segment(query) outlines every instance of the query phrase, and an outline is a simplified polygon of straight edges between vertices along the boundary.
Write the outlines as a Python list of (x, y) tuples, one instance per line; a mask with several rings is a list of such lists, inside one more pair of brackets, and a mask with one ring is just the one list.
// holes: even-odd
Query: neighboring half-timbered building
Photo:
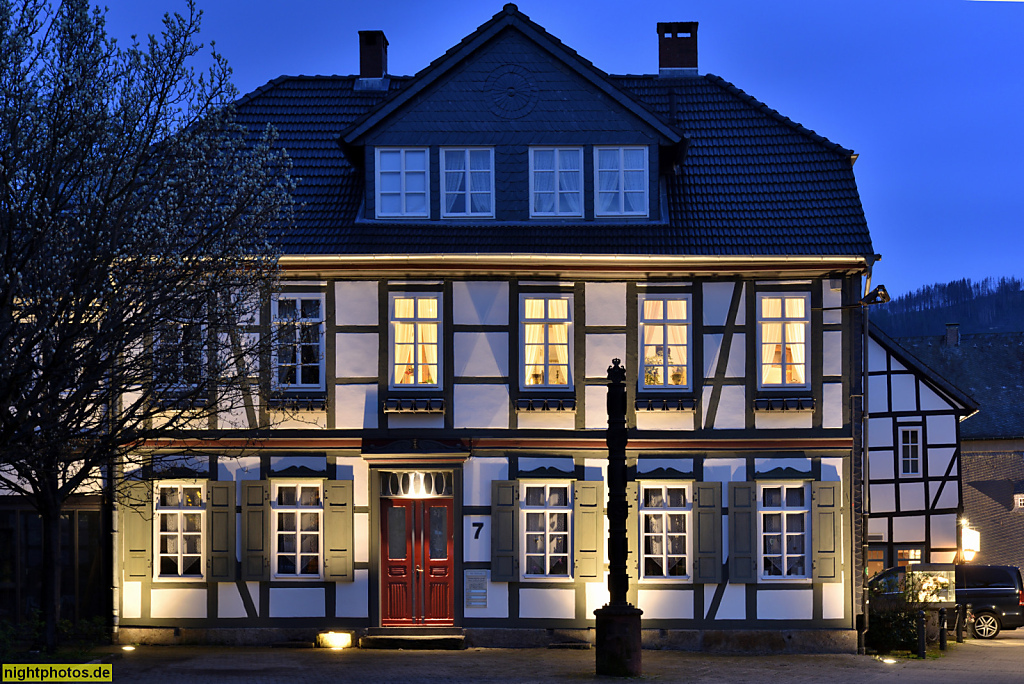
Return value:
[(979, 407), (969, 396), (925, 365), (896, 341), (876, 327), (871, 327), (868, 349), (868, 399), (870, 416), (867, 439), (870, 520), (868, 526), (868, 573), (873, 574), (885, 568), (916, 563), (960, 563), (962, 498), (960, 421), (976, 413)]
[[(277, 78), (238, 102), (239, 119), (256, 130), (272, 123), (295, 165), (298, 209), (294, 226), (280, 232), (282, 285), (245, 334), (281, 337), (257, 384), (274, 391), (189, 443), (204, 456), (193, 472), (135, 486), (137, 500), (152, 501), (154, 510), (120, 509), (116, 619), (124, 640), (268, 640), (325, 630), (452, 629), (477, 645), (544, 642), (557, 629), (586, 640), (597, 608), (606, 602), (605, 376), (612, 359), (621, 358), (629, 376), (630, 597), (641, 609), (649, 645), (853, 650), (863, 571), (859, 549), (863, 277), (875, 259), (851, 167), (856, 155), (785, 118), (718, 77), (698, 74), (696, 23), (658, 24), (661, 70), (650, 76), (611, 76), (598, 69), (508, 4), (502, 11), (412, 78), (386, 74), (386, 40), (380, 31), (360, 32), (361, 75)], [(233, 428), (266, 425), (258, 450), (232, 437)]]

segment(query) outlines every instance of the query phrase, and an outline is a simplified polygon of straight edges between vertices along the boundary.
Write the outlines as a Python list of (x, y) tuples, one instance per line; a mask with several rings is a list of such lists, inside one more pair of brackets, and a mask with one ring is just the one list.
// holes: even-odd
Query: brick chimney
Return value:
[(387, 52), (388, 42), (383, 31), (377, 30), (359, 31), (360, 63), (360, 78), (382, 78), (387, 72)]
[(953, 347), (958, 347), (960, 343), (959, 323), (946, 323), (946, 336), (945, 340), (946, 346)]
[(696, 75), (698, 66), (697, 35), (698, 22), (658, 22), (657, 27), (659, 39), (659, 76), (664, 77), (672, 77), (686, 75)]

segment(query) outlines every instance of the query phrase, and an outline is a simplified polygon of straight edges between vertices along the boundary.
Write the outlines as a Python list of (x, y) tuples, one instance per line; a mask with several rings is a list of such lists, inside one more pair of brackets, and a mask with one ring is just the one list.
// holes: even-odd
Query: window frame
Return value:
[[(653, 480), (639, 482), (637, 507), (639, 524), (638, 535), (639, 563), (639, 582), (646, 583), (679, 582), (688, 583), (693, 581), (693, 484), (688, 481), (663, 481)], [(681, 554), (669, 554), (667, 546), (667, 515), (683, 514), (685, 542), (682, 556), (686, 572), (684, 575), (647, 575), (647, 558), (656, 554), (648, 554), (646, 541), (648, 536), (654, 536), (647, 532), (645, 523), (648, 516), (661, 516), (663, 520), (661, 533), (664, 551), (657, 556), (664, 561), (662, 567), (666, 568), (668, 557), (677, 557)], [(678, 488), (684, 489), (686, 502), (683, 507), (672, 507), (668, 505), (667, 489)], [(646, 504), (645, 490), (662, 489), (662, 500), (666, 502), (665, 506), (649, 508)]]
[[(479, 146), (466, 146), (464, 147), (440, 147), (440, 164), (439, 168), (440, 182), (440, 213), (442, 218), (495, 218), (495, 156), (493, 147)], [(490, 210), (486, 212), (475, 212), (471, 210), (473, 194), (483, 194), (483, 191), (471, 191), (470, 177), (472, 170), (470, 166), (470, 157), (472, 151), (485, 151), (489, 153), (489, 164), (488, 168), (489, 186), (487, 193), (489, 197)], [(465, 197), (466, 212), (451, 212), (446, 209), (448, 196), (450, 193), (447, 189), (447, 175), (452, 172), (447, 169), (446, 162), (446, 156), (455, 153), (460, 153), (464, 154), (465, 166), (462, 172), (465, 179), (465, 189), (457, 192)]]
[[(678, 391), (689, 392), (693, 389), (692, 366), (692, 294), (641, 294), (638, 299), (638, 356), (639, 366), (637, 376), (638, 390), (645, 393), (652, 392)], [(686, 358), (683, 365), (686, 382), (677, 385), (668, 383), (653, 385), (647, 385), (647, 372), (648, 366), (644, 348), (645, 329), (649, 324), (663, 327), (663, 341), (661, 347), (667, 346), (667, 329), (669, 325), (682, 325), (685, 331), (683, 346)], [(685, 319), (669, 319), (667, 306), (663, 304), (664, 318), (657, 322), (650, 324), (646, 322), (644, 309), (646, 301), (683, 301), (685, 308)], [(661, 367), (665, 381), (669, 378), (668, 368), (680, 364), (670, 364), (663, 354)], [(653, 368), (655, 364), (649, 364)]]
[[(324, 566), (324, 482), (320, 480), (294, 479), (270, 480), (270, 490), (269, 503), (271, 512), (270, 577), (272, 581), (310, 581), (323, 580), (325, 571)], [(314, 512), (318, 515), (317, 544), (317, 574), (299, 572), (301, 565), (301, 557), (313, 555), (301, 551), (301, 535), (310, 533), (300, 529), (301, 514)], [(301, 487), (316, 487), (318, 494), (318, 506), (301, 506), (299, 494)], [(283, 487), (296, 487), (296, 505), (278, 504), (279, 490)], [(293, 555), (296, 562), (296, 573), (279, 573), (279, 556), (287, 554)], [(294, 552), (279, 552), (279, 538), (280, 534), (294, 534), (296, 540)], [(279, 513), (293, 513), (296, 517), (295, 529), (282, 531), (279, 527)]]
[[(918, 478), (923, 477), (922, 470), (922, 430), (920, 426), (902, 426), (898, 428), (899, 448), (899, 459), (900, 463), (899, 472), (901, 477), (912, 478)], [(906, 436), (914, 436), (917, 440), (912, 444), (905, 441)], [(911, 456), (906, 455), (908, 448), (916, 452)], [(906, 469), (911, 462), (914, 467), (913, 471)]]
[[(520, 320), (519, 325), (520, 338), (519, 349), (520, 358), (518, 371), (519, 375), (520, 389), (524, 391), (551, 391), (574, 392), (573, 366), (574, 362), (574, 333), (573, 316), (574, 297), (573, 293), (521, 293), (519, 305)], [(544, 325), (544, 349), (543, 374), (546, 380), (549, 376), (550, 358), (549, 325), (561, 323), (567, 324), (566, 338), (567, 343), (566, 384), (543, 383), (527, 384), (527, 368), (539, 364), (529, 364), (527, 360), (527, 340), (526, 327), (528, 323)], [(541, 299), (545, 301), (545, 317), (526, 319), (526, 302), (533, 299)], [(566, 320), (549, 318), (549, 307), (547, 303), (553, 300), (566, 300), (567, 312)]]
[[(574, 582), (574, 523), (573, 516), (575, 503), (574, 494), (574, 480), (520, 480), (519, 486), (520, 546), (520, 578), (525, 581), (566, 582)], [(542, 574), (528, 573), (528, 556), (536, 556), (540, 554), (529, 553), (527, 537), (538, 532), (529, 532), (527, 523), (530, 514), (536, 514), (544, 512), (544, 557), (546, 572)], [(565, 536), (565, 553), (554, 554), (550, 550), (550, 536), (552, 532), (549, 528), (550, 514), (566, 514), (566, 529), (553, 531)], [(541, 506), (527, 504), (527, 489), (543, 487), (545, 494), (545, 504)], [(550, 558), (554, 555), (566, 557), (566, 574), (550, 574)], [(566, 492), (566, 503), (562, 506), (552, 506), (549, 502), (551, 488), (564, 488)]]
[[(154, 582), (205, 582), (207, 578), (208, 546), (207, 542), (208, 530), (208, 522), (207, 509), (209, 492), (205, 481), (172, 479), (157, 481), (153, 487), (153, 553), (152, 576)], [(184, 554), (184, 518), (185, 514), (198, 514), (200, 518), (200, 532), (189, 532), (189, 534), (197, 534), (200, 540), (199, 565), (200, 574), (196, 575), (187, 575), (181, 574), (183, 555), (194, 556), (194, 554)], [(177, 518), (177, 528), (175, 532), (178, 550), (175, 555), (178, 563), (179, 573), (174, 575), (161, 573), (161, 557), (172, 555), (161, 552), (161, 537), (171, 534), (161, 530), (161, 518), (172, 515)], [(177, 488), (180, 504), (177, 506), (160, 506), (160, 492), (162, 488)], [(184, 506), (184, 492), (186, 488), (199, 489), (202, 502), (200, 506)]]
[[(442, 388), (444, 341), (444, 324), (443, 293), (439, 292), (389, 292), (388, 368), (389, 389), (396, 390), (438, 389)], [(437, 327), (436, 342), (435, 383), (396, 383), (397, 362), (396, 344), (396, 328), (398, 322), (428, 320), (418, 318), (418, 303), (419, 299), (433, 299), (436, 303), (437, 315), (434, 321)], [(396, 320), (396, 301), (400, 299), (413, 299), (416, 303), (413, 318)], [(419, 358), (420, 343), (417, 327), (413, 347), (413, 365), (417, 370), (420, 366)], [(414, 369), (413, 378), (418, 377)]]
[[(584, 150), (583, 146), (567, 145), (541, 145), (529, 147), (529, 161), (529, 218), (583, 218), (585, 213), (585, 177)], [(575, 212), (559, 212), (559, 177), (560, 173), (559, 164), (560, 155), (567, 151), (573, 151), (578, 152), (580, 165), (579, 172), (579, 210)], [(535, 153), (539, 151), (552, 151), (555, 155), (554, 168), (550, 170), (554, 175), (554, 188), (553, 193), (555, 197), (554, 210), (550, 212), (535, 211), (535, 172)]]
[[(271, 305), (271, 329), (274, 336), (271, 355), (271, 386), (276, 389), (288, 392), (323, 392), (326, 388), (326, 299), (323, 292), (280, 292), (273, 295)], [(319, 320), (301, 318), (301, 304), (297, 305), (298, 317), (292, 322), (298, 325), (310, 325), (315, 322), (317, 327), (319, 340), (317, 345), (318, 353), (319, 382), (315, 384), (311, 383), (284, 383), (280, 381), (281, 360), (279, 356), (279, 349), (282, 344), (279, 328), (287, 320), (279, 318), (279, 304), (282, 299), (299, 301), (316, 299), (319, 303)], [(299, 352), (299, 361), (288, 365), (294, 367), (296, 380), (301, 379), (301, 369), (313, 364), (301, 364), (301, 352)], [(293, 342), (296, 346), (301, 347), (301, 342)]]
[[(374, 161), (375, 217), (379, 219), (404, 218), (410, 218), (429, 219), (431, 212), (431, 198), (430, 169), (431, 163), (430, 148), (425, 146), (403, 147), (386, 146), (374, 148)], [(425, 153), (424, 178), (424, 210), (420, 212), (411, 212), (407, 210), (407, 199), (410, 192), (406, 189), (407, 174), (422, 172), (418, 169), (410, 170), (406, 168), (406, 157), (409, 152), (421, 152)], [(381, 193), (381, 169), (380, 158), (382, 152), (400, 152), (400, 168), (397, 172), (400, 180), (400, 189), (397, 193), (391, 192)], [(401, 212), (391, 213), (382, 211), (381, 195), (398, 195), (401, 206)], [(397, 173), (392, 170), (384, 173)]]
[[(650, 173), (649, 148), (645, 145), (601, 145), (593, 147), (593, 183), (594, 216), (598, 218), (612, 218), (629, 217), (644, 218), (650, 215)], [(618, 188), (617, 193), (622, 211), (616, 212), (602, 211), (600, 201), (601, 191), (599, 156), (602, 151), (617, 151), (619, 159), (618, 171)], [(641, 169), (644, 175), (643, 186), (643, 211), (625, 211), (625, 172), (634, 171), (638, 169), (624, 169), (625, 154), (626, 150), (637, 150), (642, 151), (644, 159)]]
[[(813, 506), (811, 499), (811, 481), (791, 480), (789, 481), (759, 481), (756, 488), (757, 524), (757, 562), (758, 582), (772, 583), (777, 582), (813, 583), (813, 531), (811, 527)], [(770, 532), (766, 534), (779, 534), (783, 537), (780, 552), (769, 554), (765, 553), (765, 544), (764, 515), (778, 513), (783, 526), (780, 532)], [(764, 506), (764, 489), (781, 488), (781, 505), (776, 507)], [(802, 488), (804, 497), (802, 506), (789, 506), (786, 502), (786, 488)], [(787, 560), (802, 554), (804, 562), (804, 572), (800, 575), (787, 575)], [(778, 556), (781, 560), (782, 575), (765, 575), (766, 564), (765, 556)], [(789, 553), (786, 537), (802, 533), (803, 539), (803, 554)], [(789, 532), (787, 515), (803, 513), (803, 532)]]
[[(757, 297), (756, 304), (757, 336), (757, 348), (755, 354), (757, 362), (757, 375), (758, 389), (766, 391), (806, 390), (811, 388), (811, 345), (812, 333), (810, 292), (760, 292)], [(804, 368), (804, 383), (785, 383), (787, 365), (796, 366), (797, 362), (790, 363), (785, 360), (786, 338), (786, 324), (803, 322), (805, 331), (803, 340), (804, 358), (802, 364)], [(764, 326), (768, 322), (781, 324), (781, 342), (783, 352), (780, 364), (780, 383), (764, 383), (764, 376)], [(765, 299), (780, 299), (782, 303), (780, 318), (765, 319), (763, 315), (763, 303)], [(787, 299), (803, 299), (804, 316), (800, 318), (788, 318), (785, 312)]]

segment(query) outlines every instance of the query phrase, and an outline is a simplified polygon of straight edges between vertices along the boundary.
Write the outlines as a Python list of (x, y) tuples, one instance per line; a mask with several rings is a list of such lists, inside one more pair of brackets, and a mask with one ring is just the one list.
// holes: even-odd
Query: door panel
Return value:
[(454, 508), (452, 499), (381, 499), (382, 625), (451, 625), (454, 617)]

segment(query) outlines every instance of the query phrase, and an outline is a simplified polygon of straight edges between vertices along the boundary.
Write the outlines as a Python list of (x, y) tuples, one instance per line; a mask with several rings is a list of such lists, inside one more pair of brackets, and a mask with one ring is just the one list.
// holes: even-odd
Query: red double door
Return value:
[(453, 500), (449, 498), (421, 499), (381, 499), (382, 626), (452, 625), (454, 617), (454, 513)]

